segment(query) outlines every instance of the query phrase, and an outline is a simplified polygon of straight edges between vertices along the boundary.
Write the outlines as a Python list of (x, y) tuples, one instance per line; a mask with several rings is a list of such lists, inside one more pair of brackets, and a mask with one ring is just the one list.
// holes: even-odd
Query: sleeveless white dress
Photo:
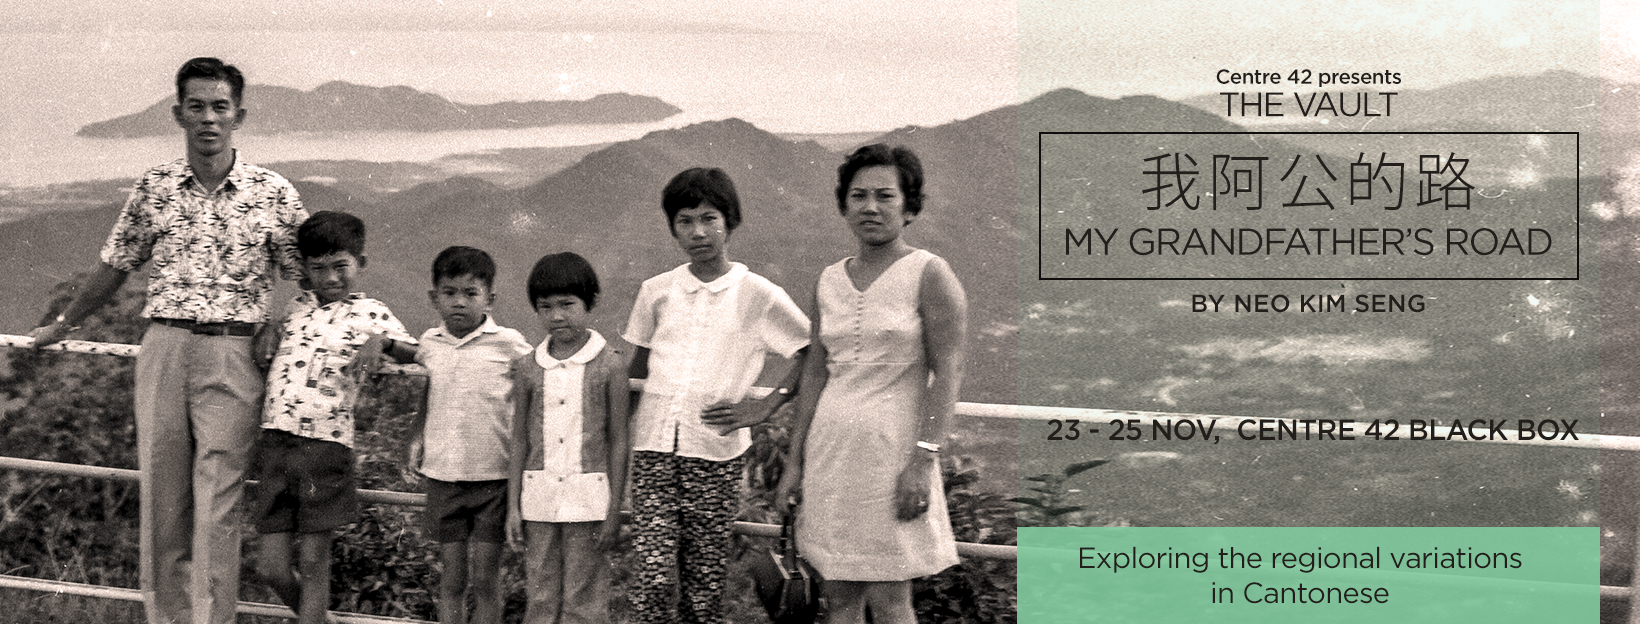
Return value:
[(817, 296), (821, 318), (821, 339), (827, 351), (828, 383), (821, 396), (806, 442), (801, 506), (795, 529), (799, 550), (827, 580), (866, 581), (901, 581), (934, 574), (958, 562), (937, 463), (931, 461), (928, 472), (930, 503), (926, 514), (906, 523), (894, 518), (895, 479), (917, 449), (919, 407), (928, 389), (929, 371), (925, 362), (922, 321), (918, 311), (919, 288), (925, 265), (936, 256), (924, 250), (917, 250), (897, 260), (863, 292), (855, 289), (845, 270), (846, 259), (825, 269), (819, 280)]

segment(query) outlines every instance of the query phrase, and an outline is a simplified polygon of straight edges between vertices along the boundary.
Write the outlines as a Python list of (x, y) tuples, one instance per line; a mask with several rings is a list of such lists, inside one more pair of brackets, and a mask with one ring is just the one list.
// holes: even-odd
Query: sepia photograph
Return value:
[[(1541, 621), (1534, 608), (1584, 621), (1629, 622), (1640, 551), (1640, 385), (1629, 379), (1640, 333), (1640, 7), (1624, 1), (1250, 2), (683, 3), (547, 5), (519, 0), (122, 2), (20, 5), (0, 18), (0, 139), (0, 355), (0, 604), (0, 622), (1048, 622), (1275, 621), (1245, 577), (1175, 567), (1122, 577), (1144, 589), (1100, 594), (1088, 549), (1264, 544), (1304, 552), (1371, 541), (1386, 552), (1488, 550), (1484, 529), (1579, 537), (1559, 575), (1528, 553), (1524, 574), (1484, 586), (1501, 620), (1463, 600), (1386, 580), (1386, 604), (1282, 604), (1292, 621)], [(1363, 580), (1311, 567), (1304, 581)], [(1577, 611), (1544, 596), (1575, 586)]]

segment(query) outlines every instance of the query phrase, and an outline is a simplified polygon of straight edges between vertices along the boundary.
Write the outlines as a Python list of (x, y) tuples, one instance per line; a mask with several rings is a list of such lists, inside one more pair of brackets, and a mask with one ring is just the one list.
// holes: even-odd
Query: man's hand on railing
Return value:
[(61, 319), (46, 326), (36, 328), (27, 335), (32, 339), (31, 349), (38, 350), (43, 347), (63, 340), (69, 333), (78, 328), (68, 326)]

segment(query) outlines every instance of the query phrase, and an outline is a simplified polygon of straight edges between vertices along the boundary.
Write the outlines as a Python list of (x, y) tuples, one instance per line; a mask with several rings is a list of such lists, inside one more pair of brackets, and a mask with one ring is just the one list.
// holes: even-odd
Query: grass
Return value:
[(0, 603), (7, 606), (0, 610), (0, 624), (80, 624), (93, 622), (107, 624), (140, 623), (145, 621), (141, 602), (78, 596), (12, 589), (0, 589)]
[[(50, 593), (16, 589), (0, 589), (0, 604), (8, 607), (0, 610), (0, 624), (82, 624), (86, 623), (117, 624), (146, 622), (141, 602)], [(761, 606), (755, 599), (743, 558), (731, 561), (725, 600), (728, 623), (751, 624), (766, 622)], [(629, 550), (619, 558), (611, 594), (612, 622), (630, 621), (632, 613), (622, 589), (632, 580), (628, 571), (635, 555)], [(252, 580), (245, 577), (241, 594), (250, 600), (277, 604), (276, 600)], [(240, 624), (287, 624), (293, 620), (281, 618), (240, 614)], [(510, 622), (522, 618), (522, 595), (516, 591), (509, 605)], [(763, 540), (754, 538), (745, 541), (748, 548), (761, 548)]]

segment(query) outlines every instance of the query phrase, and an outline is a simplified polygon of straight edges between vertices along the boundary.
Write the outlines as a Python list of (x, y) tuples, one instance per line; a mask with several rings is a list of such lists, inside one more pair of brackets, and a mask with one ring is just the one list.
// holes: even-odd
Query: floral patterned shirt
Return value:
[(296, 228), (308, 217), (293, 186), (277, 173), (244, 162), (237, 158), (221, 187), (211, 190), (202, 188), (185, 158), (148, 170), (133, 190), (99, 255), (105, 264), (132, 273), (152, 258), (143, 317), (191, 320), (204, 323), (232, 321), (266, 323), (275, 266), (286, 280), (300, 279), (300, 258), (295, 246)]
[(280, 345), (269, 371), (261, 426), (315, 439), (337, 442), (352, 448), (354, 439), (353, 409), (360, 385), (340, 372), (372, 334), (381, 333), (396, 341), (415, 343), (400, 322), (383, 303), (355, 292), (347, 298), (321, 306), (311, 290), (294, 297), (288, 307), (288, 315), (281, 328)]

